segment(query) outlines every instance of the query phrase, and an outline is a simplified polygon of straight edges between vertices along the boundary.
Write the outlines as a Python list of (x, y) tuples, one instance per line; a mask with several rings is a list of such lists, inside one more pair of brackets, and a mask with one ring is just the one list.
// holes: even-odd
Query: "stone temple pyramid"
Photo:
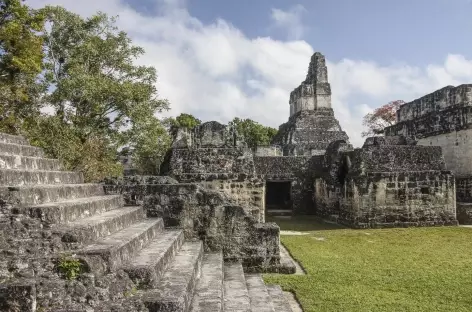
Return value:
[(278, 133), (272, 143), (281, 146), (284, 155), (288, 156), (303, 155), (322, 155), (330, 143), (339, 140), (345, 140), (347, 143), (349, 139), (347, 135), (342, 129), (338, 121), (334, 116), (334, 112), (331, 106), (331, 88), (328, 80), (328, 76), (325, 58), (321, 53), (315, 52), (311, 58), (306, 79), (296, 88), (290, 93), (290, 116), (288, 121), (280, 126)]

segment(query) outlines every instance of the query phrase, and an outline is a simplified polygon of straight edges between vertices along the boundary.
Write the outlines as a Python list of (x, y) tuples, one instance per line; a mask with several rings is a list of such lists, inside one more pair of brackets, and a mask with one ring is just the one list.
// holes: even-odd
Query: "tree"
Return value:
[(182, 128), (190, 130), (201, 124), (201, 120), (197, 119), (197, 118), (190, 114), (185, 113), (181, 113), (180, 115), (175, 118), (166, 118), (165, 123), (168, 127), (171, 132), (176, 131), (174, 130)]
[[(88, 182), (98, 181), (107, 176), (115, 175), (120, 172), (117, 151), (120, 147), (129, 146), (140, 155), (149, 155), (156, 157), (162, 153), (153, 152), (156, 148), (166, 147), (167, 141), (161, 125), (155, 114), (168, 108), (168, 102), (158, 98), (155, 85), (157, 77), (155, 68), (135, 65), (135, 60), (145, 52), (141, 47), (134, 46), (126, 34), (115, 27), (115, 20), (102, 13), (98, 13), (89, 18), (85, 19), (60, 7), (47, 6), (41, 11), (46, 17), (48, 26), (43, 38), (45, 54), (42, 82), (50, 92), (43, 94), (42, 100), (53, 109), (53, 116), (44, 116), (28, 124), (27, 128), (29, 135), (37, 145), (45, 148), (49, 156), (64, 160), (69, 170), (82, 170)], [(42, 133), (46, 133), (49, 128), (62, 134), (55, 141), (43, 137)]]
[(45, 7), (45, 11), (52, 28), (45, 36), (47, 54), (45, 64), (46, 71), (45, 78), (49, 87), (55, 89), (46, 98), (47, 102), (54, 107), (56, 114), (76, 128), (83, 142), (90, 136), (98, 134), (105, 135), (114, 140), (121, 140), (120, 134), (122, 129), (137, 123), (156, 113), (168, 108), (168, 102), (157, 97), (156, 83), (157, 77), (155, 68), (135, 65), (134, 61), (145, 52), (141, 47), (133, 46), (126, 33), (118, 30), (114, 25), (115, 19), (101, 13), (85, 19), (60, 7)]
[(367, 127), (368, 131), (362, 132), (362, 137), (372, 136), (379, 135), (383, 133), (386, 127), (394, 125), (397, 121), (396, 112), (401, 105), (405, 103), (403, 100), (396, 100), (382, 106), (376, 109), (371, 113), (364, 116), (363, 121), (363, 125)]
[(157, 118), (153, 117), (148, 119), (146, 123), (142, 123), (134, 126), (139, 128), (132, 129), (133, 137), (130, 144), (130, 149), (132, 153), (133, 160), (139, 173), (149, 175), (158, 175), (160, 166), (165, 155), (171, 144), (171, 137), (161, 122)]
[(18, 133), (23, 120), (39, 112), (39, 104), (37, 98), (40, 91), (40, 85), (35, 81), (42, 69), (43, 53), (41, 32), (44, 28), (44, 16), (41, 12), (30, 9), (19, 0), (0, 0), (0, 131), (14, 134)]
[(231, 121), (236, 127), (239, 134), (241, 134), (244, 138), (249, 147), (254, 148), (258, 146), (269, 145), (272, 139), (278, 131), (274, 128), (264, 126), (250, 119), (241, 119), (236, 117)]

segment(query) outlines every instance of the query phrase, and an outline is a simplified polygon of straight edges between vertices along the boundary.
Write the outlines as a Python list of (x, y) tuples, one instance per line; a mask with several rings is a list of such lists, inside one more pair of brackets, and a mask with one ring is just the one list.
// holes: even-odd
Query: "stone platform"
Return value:
[[(82, 174), (63, 171), (62, 165), (56, 160), (44, 158), (43, 150), (31, 146), (23, 137), (0, 134), (0, 233), (2, 237), (0, 248), (0, 311), (20, 311), (25, 312), (48, 311), (149, 311), (186, 311), (235, 311), (260, 309), (260, 298), (265, 298), (264, 308), (268, 311), (290, 312), (290, 307), (286, 300), (282, 300), (280, 291), (264, 284), (259, 274), (245, 274), (242, 262), (224, 263), (222, 251), (214, 252), (205, 251), (204, 244), (200, 239), (186, 239), (184, 228), (166, 227), (163, 216), (148, 217), (145, 207), (138, 205), (125, 205), (123, 194), (107, 195), (103, 185), (84, 183)], [(70, 267), (75, 260), (78, 264), (77, 278), (67, 279), (63, 268)], [(156, 178), (154, 182), (166, 183), (173, 179)]]

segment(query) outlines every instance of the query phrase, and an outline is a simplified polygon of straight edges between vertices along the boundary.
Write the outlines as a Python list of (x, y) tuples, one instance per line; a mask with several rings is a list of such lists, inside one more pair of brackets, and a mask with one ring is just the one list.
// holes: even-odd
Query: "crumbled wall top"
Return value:
[(397, 116), (398, 122), (409, 120), (420, 117), (427, 114), (443, 110), (453, 106), (472, 106), (472, 84), (465, 84), (456, 87), (450, 86), (445, 87), (406, 104), (402, 105), (397, 112)]
[(339, 170), (345, 170), (344, 175), (354, 176), (358, 176), (376, 172), (401, 172), (424, 171), (441, 171), (446, 170), (445, 164), (441, 148), (437, 146), (425, 146), (415, 145), (415, 142), (410, 138), (398, 136), (392, 137), (374, 137), (368, 138), (362, 148), (352, 149), (345, 141), (337, 141), (330, 144), (327, 150), (324, 158), (325, 170), (329, 172), (334, 170), (336, 175)]
[(417, 141), (410, 137), (400, 136), (377, 136), (375, 137), (368, 137), (364, 143), (363, 147), (373, 146), (386, 145), (416, 145)]
[(215, 121), (209, 121), (198, 126), (191, 130), (180, 128), (175, 132), (172, 148), (205, 148), (214, 147), (218, 148), (239, 147), (244, 147), (245, 143), (242, 137), (238, 133), (235, 126), (230, 123), (228, 126)]
[(415, 139), (419, 139), (472, 128), (472, 84), (466, 84), (455, 87), (449, 86), (441, 89), (401, 106), (397, 111), (397, 124), (385, 128), (385, 135), (390, 136), (401, 135), (415, 137)]
[(328, 73), (325, 58), (320, 52), (315, 52), (311, 58), (306, 78), (301, 84), (291, 92), (289, 104), (290, 106), (290, 117), (302, 111), (311, 111), (319, 109), (331, 109), (331, 90), (330, 85), (328, 82)]

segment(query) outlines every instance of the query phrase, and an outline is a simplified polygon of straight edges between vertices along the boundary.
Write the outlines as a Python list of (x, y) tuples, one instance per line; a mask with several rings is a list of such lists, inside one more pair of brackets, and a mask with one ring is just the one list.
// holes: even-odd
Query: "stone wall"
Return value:
[(257, 221), (263, 222), (265, 217), (264, 210), (265, 205), (264, 200), (265, 195), (263, 180), (257, 176), (255, 171), (253, 154), (251, 150), (247, 148), (206, 148), (172, 149), (168, 158), (168, 165), (164, 174), (169, 174), (181, 183), (197, 183), (212, 190), (219, 190), (230, 196), (234, 203), (241, 204), (244, 209), (258, 209)]
[(456, 87), (450, 86), (445, 87), (406, 104), (402, 105), (397, 112), (397, 119), (399, 123), (409, 120), (414, 120), (438, 111), (442, 111), (459, 106), (472, 106), (472, 85), (468, 84), (464, 84)]
[(317, 52), (312, 55), (305, 81), (302, 82), (300, 86), (291, 91), (289, 104), (290, 106), (290, 116), (294, 115), (302, 111), (310, 111), (322, 108), (331, 108), (331, 90), (330, 85), (328, 82), (328, 73), (325, 58), (321, 53)]
[(143, 204), (148, 217), (162, 217), (166, 227), (183, 227), (186, 239), (198, 239), (203, 240), (206, 251), (217, 251), (222, 250), (226, 260), (240, 260), (249, 271), (266, 271), (277, 267), (280, 261), (279, 248), (279, 227), (274, 223), (260, 223), (256, 220), (259, 215), (259, 209), (253, 209), (239, 205), (223, 192), (207, 189), (195, 183), (161, 184), (127, 184), (120, 180), (116, 183), (109, 179), (105, 188), (107, 194), (123, 194), (125, 202), (129, 205)]
[(441, 147), (447, 164), (448, 169), (456, 173), (457, 176), (472, 175), (472, 146), (471, 142), (472, 136), (472, 129), (466, 129), (432, 136), (418, 139), (418, 145), (433, 145)]
[(283, 152), (281, 148), (278, 146), (258, 146), (255, 151), (254, 154), (254, 156), (283, 156)]
[(361, 149), (349, 150), (345, 142), (335, 142), (328, 149), (325, 156), (324, 171), (320, 176), (315, 178), (314, 187), (315, 210), (318, 215), (335, 219), (339, 222), (354, 227), (424, 226), (441, 225), (456, 225), (456, 206), (454, 174), (446, 170), (440, 147), (426, 146), (403, 145), (409, 140), (399, 138), (377, 139), (368, 139)]
[(253, 155), (251, 150), (247, 148), (199, 148), (195, 149), (171, 149), (169, 157), (169, 166), (162, 171), (163, 174), (169, 174), (182, 182), (204, 180), (210, 175), (221, 175), (219, 176), (242, 174), (249, 176), (255, 174), (253, 160)]
[(182, 128), (176, 129), (172, 129), (173, 135), (174, 136), (172, 144), (172, 148), (188, 148), (233, 147), (243, 147), (246, 145), (243, 138), (238, 133), (234, 125), (232, 124), (226, 125), (213, 121), (206, 122), (190, 130)]
[(315, 111), (303, 111), (291, 117), (288, 122), (281, 125), (278, 132), (274, 138), (272, 143), (282, 146), (283, 155), (288, 156), (300, 156), (323, 155), (330, 143), (339, 140), (343, 140), (348, 141), (348, 136), (341, 128), (339, 123), (335, 117), (332, 109), (319, 109)]
[(415, 226), (450, 225), (456, 225), (454, 176), (449, 171), (437, 172), (420, 172), (402, 173), (398, 172), (386, 173), (377, 173), (363, 177), (358, 177), (350, 180), (346, 186), (346, 200), (341, 202), (341, 209), (343, 213), (339, 216), (345, 223), (358, 227)]
[(313, 191), (312, 187), (313, 175), (322, 168), (322, 157), (318, 156), (310, 157), (312, 156), (300, 157), (281, 156), (279, 157), (254, 157), (254, 162), (257, 175), (264, 181), (292, 181), (292, 193), (291, 195), (294, 214), (313, 214)]
[(259, 179), (241, 180), (243, 179), (216, 179), (211, 181), (202, 181), (198, 183), (206, 189), (219, 191), (230, 197), (234, 203), (249, 210), (249, 211), (258, 222), (265, 222), (265, 183)]
[(399, 122), (395, 125), (385, 129), (386, 136), (399, 135), (414, 137), (417, 141), (417, 145), (432, 146), (438, 146), (442, 147), (445, 160), (448, 170), (452, 170), (457, 176), (472, 175), (472, 147), (470, 143), (472, 136), (472, 85), (463, 85), (456, 87), (447, 87), (439, 90), (406, 104), (402, 105), (397, 112)]

